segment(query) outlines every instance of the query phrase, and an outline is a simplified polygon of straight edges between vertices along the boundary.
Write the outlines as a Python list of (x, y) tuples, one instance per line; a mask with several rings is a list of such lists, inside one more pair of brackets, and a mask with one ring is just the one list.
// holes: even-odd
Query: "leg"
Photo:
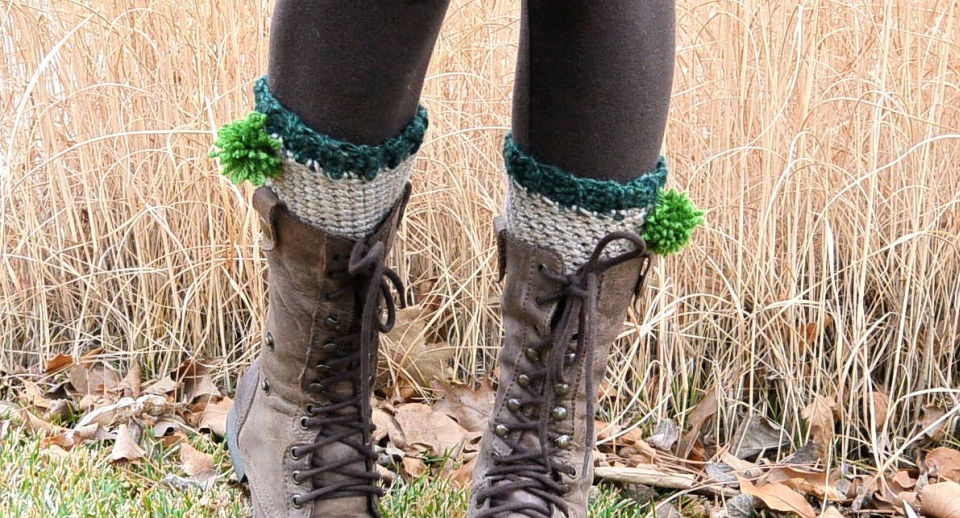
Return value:
[[(674, 8), (672, 0), (525, 0), (515, 96), (513, 134), (504, 145), (504, 159), (509, 180), (506, 223), (498, 240), (504, 276), (502, 310), (506, 338), (499, 354), (500, 380), (489, 430), (484, 433), (474, 473), (474, 492), (469, 511), (470, 518), (504, 518), (522, 515), (541, 518), (587, 518), (587, 500), (593, 477), (594, 420), (599, 387), (602, 382), (610, 349), (620, 331), (629, 306), (641, 283), (658, 235), (656, 221), (669, 194), (659, 195), (666, 178), (666, 165), (659, 158), (672, 80), (674, 41)], [(662, 226), (672, 232), (684, 228), (673, 220)], [(677, 212), (699, 218), (699, 213), (692, 209)]]
[(393, 292), (404, 293), (399, 278), (385, 264), (409, 192), (408, 179), (426, 127), (426, 111), (418, 106), (420, 91), (447, 0), (278, 0), (271, 38), (269, 76), (255, 83), (256, 113), (221, 130), (216, 154), (229, 177), (267, 184), (254, 192), (253, 201), (264, 235), (260, 243), (268, 265), (269, 304), (260, 356), (242, 377), (228, 421), (227, 443), (239, 479), (248, 481), (257, 518), (285, 518), (291, 516), (380, 517), (376, 499), (382, 495), (372, 440), (372, 382), (377, 370), (377, 334), (391, 325), (381, 323), (382, 309), (392, 318), (395, 308)]
[(663, 137), (672, 86), (675, 48), (675, 0), (614, 0), (591, 2), (568, 0), (525, 0), (514, 100), (513, 133), (520, 148), (544, 162), (558, 166), (576, 175), (627, 182), (656, 167)]
[(272, 21), (268, 75), (270, 88), (279, 100), (301, 117), (308, 126), (321, 133), (352, 142), (375, 145), (398, 134), (415, 114), (428, 63), (449, 0), (309, 0), (278, 0)]

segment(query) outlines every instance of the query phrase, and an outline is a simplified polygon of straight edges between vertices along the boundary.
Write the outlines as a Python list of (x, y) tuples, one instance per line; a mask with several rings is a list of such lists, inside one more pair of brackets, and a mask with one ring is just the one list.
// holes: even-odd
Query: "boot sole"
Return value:
[(228, 414), (226, 425), (228, 451), (232, 462), (234, 471), (237, 477), (238, 481), (242, 483), (247, 482), (247, 477), (242, 460), (239, 454), (238, 437), (238, 433), (236, 425), (237, 417), (235, 408), (231, 408)]

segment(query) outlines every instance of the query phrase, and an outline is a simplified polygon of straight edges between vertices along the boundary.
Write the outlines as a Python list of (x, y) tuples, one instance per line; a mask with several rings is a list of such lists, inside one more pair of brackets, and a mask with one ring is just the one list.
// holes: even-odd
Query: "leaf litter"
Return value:
[[(695, 494), (711, 506), (711, 516), (743, 517), (762, 509), (804, 518), (875, 512), (891, 515), (960, 518), (960, 451), (948, 444), (932, 444), (945, 436), (945, 411), (929, 404), (915, 422), (918, 433), (924, 434), (929, 448), (915, 463), (903, 462), (881, 474), (828, 463), (838, 416), (835, 396), (814, 395), (801, 413), (809, 441), (802, 449), (791, 448), (792, 437), (782, 426), (761, 415), (741, 415), (726, 444), (715, 444), (714, 436), (723, 392), (718, 388), (705, 394), (686, 416), (660, 417), (655, 428), (596, 421), (599, 444), (593, 455), (597, 478), (628, 487), (651, 487)], [(176, 454), (159, 456), (172, 461), (161, 483), (181, 490), (206, 492), (226, 478), (212, 455), (194, 448), (187, 439), (199, 434), (222, 442), (227, 414), (235, 402), (216, 385), (219, 359), (187, 359), (172, 370), (145, 381), (139, 365), (122, 373), (96, 350), (81, 357), (57, 355), (29, 375), (17, 374), (11, 384), (14, 401), (0, 401), (0, 437), (13, 425), (44, 437), (42, 444), (48, 455), (63, 456), (81, 444), (113, 441), (105, 459), (115, 463), (136, 463), (155, 458), (151, 452), (173, 449)], [(454, 381), (451, 348), (426, 331), (421, 310), (414, 308), (402, 314), (395, 333), (387, 339), (382, 362), (388, 369), (380, 374), (373, 409), (375, 447), (381, 458), (378, 467), (386, 482), (440, 475), (459, 487), (469, 487), (482, 434), (493, 411), (497, 379), (494, 375), (473, 386)], [(889, 413), (889, 397), (877, 391), (867, 397), (875, 428), (881, 431)], [(673, 517), (675, 509), (666, 505), (660, 512)]]

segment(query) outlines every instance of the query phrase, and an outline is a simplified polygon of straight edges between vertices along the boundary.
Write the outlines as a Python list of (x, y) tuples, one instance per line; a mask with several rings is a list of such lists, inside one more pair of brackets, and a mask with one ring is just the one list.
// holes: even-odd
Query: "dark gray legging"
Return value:
[[(625, 182), (654, 167), (660, 151), (671, 91), (675, 46), (675, 0), (524, 0), (513, 114), (513, 132), (520, 147), (544, 162), (556, 165), (581, 176)], [(268, 76), (275, 95), (319, 132), (358, 143), (376, 144), (397, 134), (415, 113), (430, 56), (449, 0), (278, 0), (272, 25)]]

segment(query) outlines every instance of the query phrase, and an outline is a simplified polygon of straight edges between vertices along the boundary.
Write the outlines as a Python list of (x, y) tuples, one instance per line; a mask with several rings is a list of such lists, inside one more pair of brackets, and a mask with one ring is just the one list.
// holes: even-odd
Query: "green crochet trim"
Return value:
[(693, 230), (704, 222), (703, 216), (704, 212), (696, 208), (686, 194), (671, 190), (661, 194), (656, 205), (645, 221), (643, 237), (649, 250), (656, 254), (667, 255), (681, 250), (690, 240)]
[(270, 136), (265, 129), (267, 117), (261, 113), (251, 112), (247, 117), (226, 125), (220, 129), (215, 144), (220, 150), (209, 153), (210, 157), (220, 159), (222, 173), (237, 184), (248, 181), (258, 186), (263, 184), (267, 178), (274, 178), (280, 175), (282, 163), (280, 154), (281, 142), (277, 139)]
[(577, 208), (603, 215), (613, 212), (651, 206), (656, 202), (659, 191), (666, 182), (667, 170), (665, 159), (661, 157), (655, 169), (626, 184), (608, 180), (600, 180), (578, 177), (558, 167), (538, 162), (535, 158), (520, 150), (512, 136), (508, 134), (505, 139), (503, 151), (507, 174), (520, 185), (532, 193), (541, 195), (566, 208)]
[(267, 131), (281, 139), (285, 153), (296, 161), (306, 165), (317, 171), (321, 170), (331, 178), (338, 179), (349, 173), (368, 180), (374, 179), (380, 170), (395, 168), (419, 149), (428, 125), (427, 110), (421, 106), (417, 113), (400, 134), (376, 146), (356, 144), (336, 139), (319, 133), (307, 126), (300, 117), (281, 104), (269, 90), (266, 75), (257, 81), (254, 88), (257, 111), (267, 115)]

